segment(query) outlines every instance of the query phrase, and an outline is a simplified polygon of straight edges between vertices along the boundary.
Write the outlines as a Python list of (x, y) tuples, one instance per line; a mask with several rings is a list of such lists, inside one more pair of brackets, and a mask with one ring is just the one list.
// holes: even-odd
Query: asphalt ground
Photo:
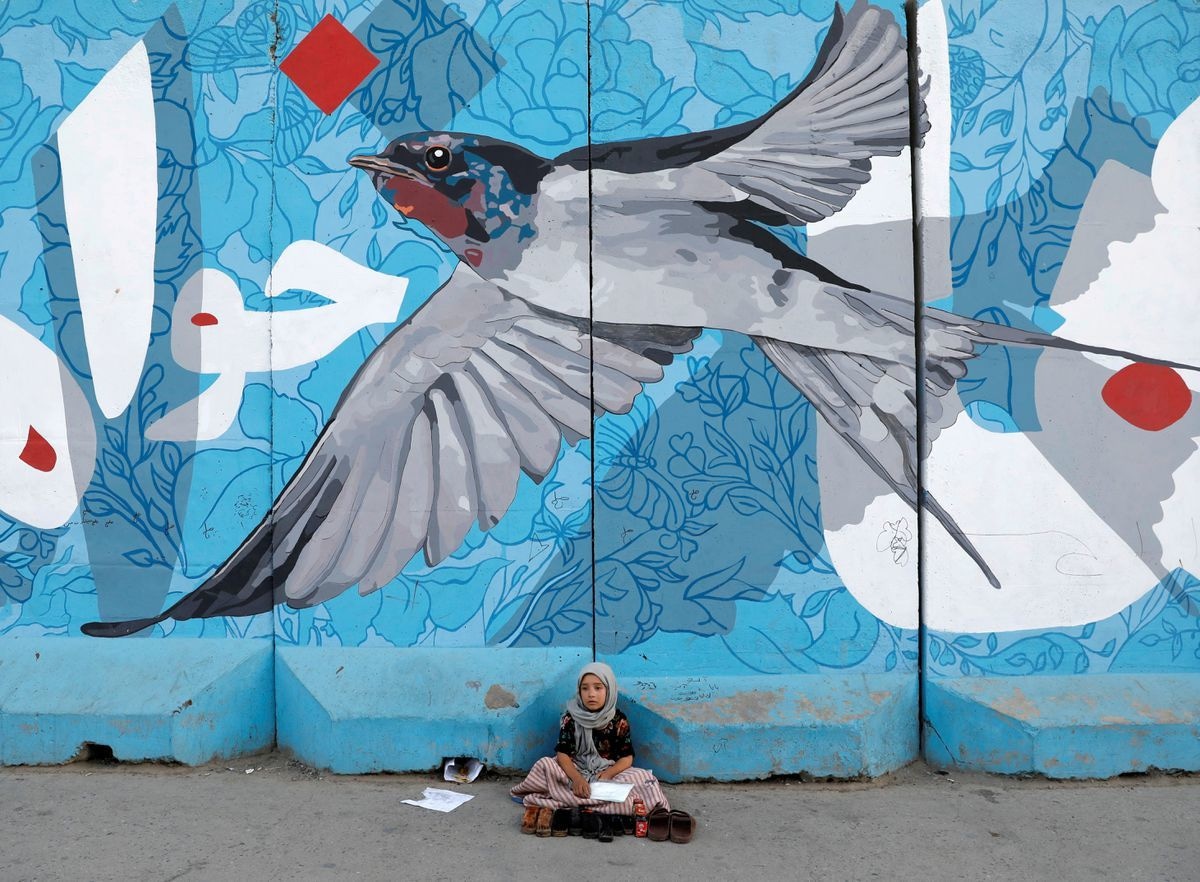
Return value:
[[(201, 767), (82, 762), (52, 768), (0, 767), (0, 881), (101, 880), (523, 880), (562, 879), (705, 880), (901, 879), (956, 880), (1200, 880), (1200, 776), (1155, 773), (1100, 782), (1065, 783), (933, 770), (921, 763), (868, 782), (832, 783), (788, 779), (749, 783), (666, 785), (672, 804), (697, 816), (697, 836), (687, 845), (620, 837), (610, 844), (576, 838), (540, 838), (518, 833), (521, 810), (506, 793), (514, 779), (488, 774), (461, 788), (428, 775), (336, 776), (317, 772), (277, 753)], [(446, 815), (401, 803), (432, 785), (474, 794), (474, 799)]]

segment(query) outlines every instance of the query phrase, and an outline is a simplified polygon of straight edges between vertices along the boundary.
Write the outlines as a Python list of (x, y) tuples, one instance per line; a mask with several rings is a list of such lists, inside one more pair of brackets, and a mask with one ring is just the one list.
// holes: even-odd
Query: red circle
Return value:
[(191, 323), (197, 327), (201, 327), (217, 325), (219, 321), (215, 315), (207, 312), (198, 312), (191, 317)]
[(1192, 393), (1180, 375), (1173, 369), (1159, 365), (1137, 363), (1125, 367), (1109, 378), (1102, 390), (1102, 398), (1111, 410), (1130, 424), (1147, 431), (1159, 431), (1175, 423), (1187, 413), (1192, 401)]

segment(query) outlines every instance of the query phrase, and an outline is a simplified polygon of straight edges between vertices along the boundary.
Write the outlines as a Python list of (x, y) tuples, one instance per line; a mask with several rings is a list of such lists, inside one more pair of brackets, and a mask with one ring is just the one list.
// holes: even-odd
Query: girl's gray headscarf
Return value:
[[(613, 761), (600, 756), (595, 747), (592, 730), (608, 725), (615, 716), (617, 696), (617, 683), (611, 667), (604, 663), (593, 662), (582, 669), (576, 681), (577, 685), (574, 696), (568, 701), (566, 709), (575, 723), (576, 744), (575, 765), (588, 781), (594, 781), (599, 773), (613, 765)], [(579, 695), (579, 684), (586, 674), (596, 675), (605, 686), (607, 691), (605, 704), (597, 711), (590, 711), (583, 705)]]

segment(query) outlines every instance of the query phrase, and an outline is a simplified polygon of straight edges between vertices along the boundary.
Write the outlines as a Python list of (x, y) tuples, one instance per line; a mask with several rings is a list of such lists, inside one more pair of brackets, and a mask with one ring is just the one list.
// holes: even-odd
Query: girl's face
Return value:
[(581, 702), (587, 710), (596, 711), (603, 707), (607, 698), (607, 689), (604, 683), (596, 675), (588, 673), (581, 678), (579, 686), (579, 693)]

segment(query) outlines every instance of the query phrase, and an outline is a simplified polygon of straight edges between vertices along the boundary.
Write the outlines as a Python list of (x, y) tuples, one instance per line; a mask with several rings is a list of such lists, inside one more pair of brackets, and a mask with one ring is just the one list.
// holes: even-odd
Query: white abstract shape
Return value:
[[(823, 419), (818, 424), (817, 459), (822, 515), (827, 525), (824, 534), (830, 559), (847, 589), (871, 614), (893, 626), (914, 630), (918, 625), (917, 547), (917, 519), (913, 510), (862, 462), (861, 458)], [(860, 521), (846, 523), (857, 515), (849, 506), (861, 505), (864, 498), (870, 498)], [(843, 525), (831, 530), (828, 525), (836, 523)]]
[(1156, 197), (1151, 178), (1114, 160), (1109, 160), (1102, 164), (1091, 186), (1072, 233), (1070, 245), (1059, 270), (1049, 304), (1061, 313), (1063, 306), (1088, 292), (1109, 262), (1109, 251), (1116, 242), (1128, 242), (1155, 226), (1157, 216), (1165, 209)]
[(309, 240), (302, 240), (289, 245), (280, 256), (267, 280), (266, 291), (270, 296), (293, 288), (312, 291), (334, 302), (328, 306), (272, 313), (273, 333), (271, 355), (273, 369), (285, 369), (309, 363), (326, 355), (352, 335), (368, 325), (395, 321), (406, 295), (409, 279), (375, 271), (359, 264), (328, 246)]
[(150, 337), (153, 312), (158, 170), (154, 111), (149, 62), (145, 45), (139, 42), (111, 69), (61, 125), (58, 131), (66, 219), (69, 229), (76, 284), (96, 399), (104, 415), (112, 419), (122, 413), (131, 401), (141, 377)]
[(40, 529), (55, 529), (70, 520), (93, 474), (96, 451), (95, 429), (88, 403), (80, 387), (51, 350), (13, 322), (0, 315), (0, 351), (5, 357), (4, 382), (0, 384), (0, 412), (5, 416), (0, 430), (0, 508), (8, 517)]
[(1170, 125), (1156, 148), (1152, 168), (1152, 177), (1158, 197), (1171, 215), (1175, 215), (1178, 223), (1195, 222), (1200, 216), (1200, 187), (1196, 187), (1195, 172), (1200, 162), (1200, 99), (1188, 106)]
[(275, 312), (247, 310), (235, 281), (220, 269), (206, 268), (195, 272), (183, 286), (173, 310), (171, 351), (178, 364), (198, 374), (218, 374), (218, 380), (196, 399), (179, 406), (151, 426), (146, 434), (154, 440), (211, 440), (224, 434), (235, 420), (247, 374), (298, 367), (326, 356), (352, 335), (372, 324), (395, 321), (403, 304), (409, 280), (365, 268), (331, 248), (307, 239), (286, 247), (265, 282), (268, 296), (291, 289), (312, 291), (334, 302), (322, 306)]
[[(1156, 198), (1167, 210), (1158, 215), (1153, 228), (1128, 242), (1114, 242), (1108, 249), (1109, 265), (1102, 270), (1085, 295), (1055, 307), (1066, 321), (1059, 334), (1082, 342), (1113, 346), (1145, 356), (1168, 359), (1189, 364), (1200, 364), (1200, 317), (1187, 303), (1200, 278), (1200, 190), (1194, 180), (1195, 163), (1200, 163), (1200, 101), (1194, 102), (1168, 127), (1156, 151), (1151, 175)], [(1182, 372), (1191, 388), (1200, 388), (1195, 372)]]
[[(980, 571), (933, 517), (923, 518), (926, 623), (931, 627), (955, 632), (1006, 631), (1079, 625), (1104, 619), (1122, 610), (1160, 580), (1160, 567), (1170, 568), (1171, 546), (1155, 553), (1118, 534), (1105, 511), (1128, 499), (1128, 511), (1154, 511), (1154, 494), (1168, 483), (1167, 475), (1140, 475), (1136, 460), (1122, 471), (1115, 460), (1102, 463), (1104, 450), (1123, 451), (1135, 446), (1137, 430), (1106, 409), (1099, 398), (1105, 371), (1079, 371), (1070, 356), (1045, 355), (1039, 363), (1037, 408), (1043, 431), (1028, 434), (988, 432), (963, 415), (939, 436), (925, 465), (929, 489), (952, 516), (994, 571), (1003, 587), (992, 589)], [(1075, 470), (1077, 482), (1089, 468), (1095, 470), (1092, 507), (1059, 469)], [(1050, 463), (1043, 450), (1055, 450), (1060, 457), (1075, 448), (1082, 463)], [(1147, 469), (1161, 463), (1159, 454), (1148, 455)], [(1177, 472), (1173, 479), (1177, 488), (1183, 475)], [(1092, 414), (1086, 426), (1080, 415)], [(1144, 523), (1147, 536), (1154, 524)]]
[(196, 398), (184, 403), (166, 414), (148, 428), (146, 434), (147, 438), (153, 441), (192, 439), (199, 441), (207, 441), (220, 437), (234, 422), (242, 400), (246, 375), (232, 371), (219, 374), (211, 385)]
[(1200, 488), (1200, 456), (1193, 455), (1178, 468), (1173, 475), (1176, 493), (1162, 502), (1162, 519), (1153, 528), (1154, 535), (1163, 549), (1163, 567), (1168, 570), (1180, 567), (1195, 575), (1200, 574), (1200, 513), (1197, 509), (1196, 488)]
[(872, 157), (870, 179), (841, 210), (825, 220), (808, 225), (807, 256), (833, 271), (862, 285), (894, 295), (912, 297), (914, 292), (911, 158), (907, 147), (896, 157)]
[(930, 128), (916, 152), (916, 186), (919, 197), (917, 216), (923, 280), (923, 300), (940, 299), (952, 293), (950, 168), (952, 113), (950, 91), (951, 79), (946, 18), (941, 0), (930, 0), (920, 7), (917, 17), (918, 67), (928, 86), (925, 96), (925, 106)]
[(265, 371), (270, 369), (270, 313), (247, 311), (236, 282), (222, 270), (204, 267), (191, 275), (181, 289), (173, 309), (171, 336), (172, 355), (178, 364), (195, 373), (208, 374), (244, 374), (250, 370)]

